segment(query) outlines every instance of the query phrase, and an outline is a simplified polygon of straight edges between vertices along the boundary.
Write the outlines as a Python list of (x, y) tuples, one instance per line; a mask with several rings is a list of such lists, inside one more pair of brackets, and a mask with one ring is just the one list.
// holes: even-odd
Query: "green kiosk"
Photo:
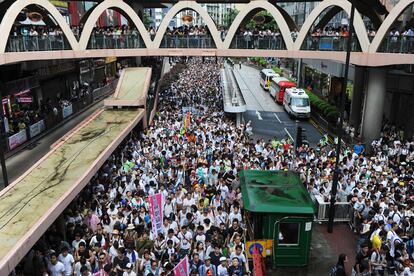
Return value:
[(314, 204), (297, 173), (288, 171), (267, 171), (250, 170), (246, 171), (242, 171), (240, 180), (243, 199), (244, 209), (246, 210), (249, 240), (266, 240), (272, 244), (268, 249), (270, 252), (273, 266), (306, 266), (308, 263), (311, 241), (312, 231), (312, 226), (315, 210)]

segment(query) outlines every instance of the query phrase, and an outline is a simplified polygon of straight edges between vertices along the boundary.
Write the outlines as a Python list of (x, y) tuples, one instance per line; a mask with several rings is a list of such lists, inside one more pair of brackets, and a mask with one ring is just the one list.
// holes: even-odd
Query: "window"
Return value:
[(309, 106), (309, 100), (306, 98), (293, 98), (292, 101), (292, 105), (298, 107), (305, 107)]
[(261, 79), (264, 80), (266, 79), (266, 75), (262, 72), (261, 73)]
[(296, 223), (290, 222), (283, 223), (283, 222), (279, 224), (279, 240), (278, 242), (279, 246), (288, 246), (299, 245), (299, 243), (300, 223), (294, 222)]

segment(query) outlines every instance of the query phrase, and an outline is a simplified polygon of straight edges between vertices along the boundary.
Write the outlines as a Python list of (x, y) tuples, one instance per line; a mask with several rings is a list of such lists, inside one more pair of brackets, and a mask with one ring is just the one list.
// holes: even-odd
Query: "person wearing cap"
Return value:
[(228, 267), (227, 258), (223, 256), (219, 259), (220, 263), (220, 264), (217, 268), (217, 276), (229, 276)]
[(126, 263), (126, 267), (122, 275), (123, 276), (136, 276), (137, 274), (133, 271), (134, 265), (132, 263), (128, 263), (127, 265)]
[(210, 256), (206, 256), (204, 260), (204, 264), (199, 267), (199, 275), (202, 276), (217, 276), (217, 273), (216, 268), (212, 263), (211, 265), (211, 260)]

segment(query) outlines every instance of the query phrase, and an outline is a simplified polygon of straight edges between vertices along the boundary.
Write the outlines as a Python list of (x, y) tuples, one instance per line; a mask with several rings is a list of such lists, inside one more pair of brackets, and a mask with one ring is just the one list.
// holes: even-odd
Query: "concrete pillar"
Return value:
[(236, 116), (236, 126), (239, 127), (240, 127), (241, 121), (241, 113), (237, 113)]
[(367, 94), (366, 96), (364, 110), (362, 126), (362, 136), (367, 146), (370, 147), (372, 141), (378, 138), (380, 134), (381, 130), (383, 115), (385, 101), (386, 91), (386, 70), (379, 68), (369, 68), (368, 75), (368, 81)]
[(362, 117), (363, 94), (365, 78), (365, 68), (364, 68), (360, 66), (355, 66), (355, 74), (353, 86), (353, 91), (351, 104), (350, 117), (350, 123), (356, 128), (354, 129), (359, 129), (359, 125), (361, 121)]
[[(130, 3), (129, 4), (136, 13), (140, 18), (143, 22), (143, 15), (144, 9), (143, 5), (138, 2), (133, 1)], [(137, 56), (135, 57), (136, 65), (139, 66), (143, 63), (142, 62), (141, 56)], [(128, 23), (131, 24), (133, 23)]]
[(399, 120), (398, 115), (400, 112), (399, 108), (400, 106), (400, 98), (401, 98), (399, 93), (396, 92), (392, 94), (391, 108), (390, 115), (390, 119), (389, 117), (390, 122), (394, 123), (394, 124)]

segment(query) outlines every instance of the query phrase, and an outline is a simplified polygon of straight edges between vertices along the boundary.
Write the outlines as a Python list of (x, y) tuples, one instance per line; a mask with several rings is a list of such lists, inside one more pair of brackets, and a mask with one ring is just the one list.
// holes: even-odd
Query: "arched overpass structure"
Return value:
[[(286, 14), (277, 7), (265, 0), (253, 0), (244, 6), (231, 25), (223, 41), (217, 27), (212, 19), (204, 9), (195, 1), (180, 1), (172, 7), (164, 18), (154, 38), (151, 38), (139, 16), (128, 4), (121, 0), (106, 0), (99, 3), (88, 13), (82, 33), (77, 39), (58, 10), (48, 0), (16, 0), (7, 10), (0, 23), (0, 34), (10, 34), (15, 20), (20, 11), (30, 5), (36, 5), (45, 9), (61, 28), (63, 33), (60, 44), (55, 47), (50, 47), (47, 42), (45, 47), (41, 47), (38, 40), (32, 49), (25, 48), (28, 39), (39, 39), (37, 38), (23, 38), (13, 47), (12, 37), (0, 40), (0, 64), (5, 64), (22, 61), (33, 60), (75, 58), (115, 56), (170, 56), (187, 55), (210, 56), (250, 56), (329, 59), (343, 62), (345, 55), (344, 38), (326, 37), (312, 37), (310, 33), (318, 18), (326, 16), (326, 11), (332, 8), (344, 10), (349, 15), (352, 4), (345, 0), (324, 0), (309, 14), (295, 41), (291, 35), (292, 21), (286, 18)], [(397, 64), (414, 64), (414, 37), (401, 37), (397, 44), (387, 38), (389, 30), (403, 12), (414, 0), (401, 0), (390, 12), (379, 28), (375, 37), (370, 41), (361, 15), (357, 10), (354, 23), (355, 35), (353, 39), (353, 53), (350, 60), (354, 64), (364, 66), (379, 66)], [(116, 39), (112, 43), (97, 45), (90, 43), (94, 38), (93, 29), (100, 15), (107, 9), (114, 9), (121, 12), (138, 31), (140, 43), (132, 43), (133, 38), (129, 36), (130, 43), (125, 43), (129, 37), (108, 37), (103, 39)], [(191, 43), (194, 38), (184, 38), (180, 45), (167, 43), (168, 39), (175, 39), (166, 37), (167, 27), (176, 14), (184, 10), (192, 10), (198, 13), (204, 20), (210, 32), (210, 36), (196, 39), (203, 39), (203, 43)], [(267, 10), (275, 19), (280, 29), (280, 37), (263, 40), (258, 50), (245, 43), (242, 37), (237, 37), (237, 32), (242, 22), (253, 13), (262, 10)], [(123, 43), (116, 43), (122, 39)]]

